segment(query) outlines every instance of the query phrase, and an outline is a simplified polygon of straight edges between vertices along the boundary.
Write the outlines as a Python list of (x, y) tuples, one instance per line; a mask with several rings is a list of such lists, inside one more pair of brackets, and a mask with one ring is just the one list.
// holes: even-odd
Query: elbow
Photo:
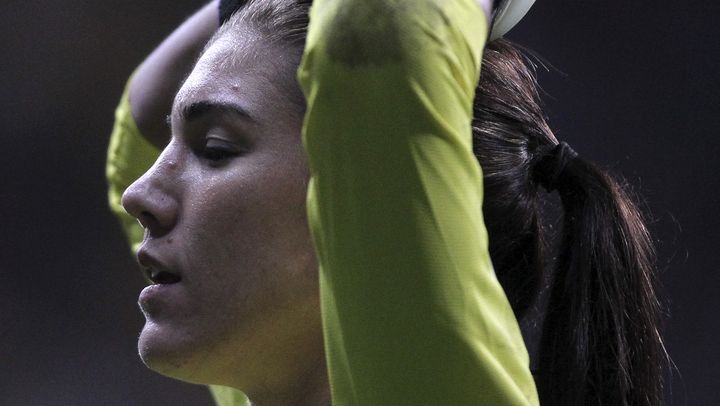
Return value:
[(314, 10), (308, 44), (308, 51), (321, 50), (334, 62), (350, 67), (380, 66), (390, 63), (401, 62), (422, 43), (421, 39), (431, 33), (429, 27), (440, 27), (449, 23), (439, 0), (418, 0), (412, 3), (404, 2), (390, 4), (384, 1), (374, 0), (367, 0), (362, 2), (347, 2), (340, 5), (323, 3), (323, 8)]

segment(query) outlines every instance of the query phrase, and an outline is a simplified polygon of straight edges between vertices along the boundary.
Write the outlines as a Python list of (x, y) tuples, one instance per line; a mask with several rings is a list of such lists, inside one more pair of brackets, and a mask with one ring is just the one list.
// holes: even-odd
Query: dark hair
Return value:
[[(550, 405), (655, 405), (660, 403), (665, 352), (659, 331), (659, 306), (654, 290), (653, 247), (641, 214), (620, 184), (594, 164), (570, 154), (563, 171), (554, 174), (563, 209), (563, 224), (542, 336), (537, 381), (541, 402)], [(518, 318), (522, 318), (533, 305), (545, 279), (543, 271), (552, 257), (541, 221), (541, 184), (548, 185), (548, 174), (557, 141), (548, 125), (540, 103), (534, 73), (522, 54), (506, 40), (496, 40), (487, 45), (483, 59), (483, 68), (474, 103), (473, 148), (484, 174), (484, 212), (490, 240), (490, 254), (499, 279)], [(307, 28), (310, 0), (258, 0), (247, 2), (215, 37), (248, 23), (271, 41), (302, 49)]]
[(233, 14), (225, 20), (215, 38), (222, 36), (225, 32), (236, 30), (249, 26), (256, 30), (270, 42), (277, 42), (293, 46), (304, 46), (309, 18), (309, 9), (312, 4), (312, 0), (247, 0), (245, 1), (237, 1), (235, 7), (237, 8)]
[(540, 103), (534, 73), (526, 58), (507, 40), (497, 40), (488, 44), (483, 57), (483, 69), (474, 104), (473, 148), (484, 172), (485, 189), (484, 212), (490, 240), (490, 253), (498, 276), (518, 318), (523, 317), (535, 302), (545, 277), (543, 272), (552, 257), (541, 220), (541, 200), (545, 197), (540, 188), (550, 177), (560, 175), (555, 186), (561, 199), (563, 225), (560, 233), (539, 354), (539, 373), (536, 377), (541, 403), (551, 405), (656, 405), (661, 402), (663, 373), (666, 355), (659, 329), (659, 305), (654, 286), (654, 248), (642, 216), (623, 186), (596, 165), (574, 154), (567, 155), (561, 173), (552, 173), (556, 153), (562, 150), (548, 125)]

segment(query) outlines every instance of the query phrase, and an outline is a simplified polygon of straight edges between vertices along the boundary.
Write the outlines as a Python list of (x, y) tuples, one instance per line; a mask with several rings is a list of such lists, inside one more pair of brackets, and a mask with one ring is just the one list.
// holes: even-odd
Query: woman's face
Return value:
[(138, 253), (139, 262), (155, 283), (141, 292), (139, 304), (147, 320), (139, 338), (139, 353), (147, 365), (161, 373), (188, 381), (250, 387), (258, 381), (279, 379), (322, 354), (317, 275), (317, 266), (306, 219), (305, 202), (308, 172), (300, 137), (302, 114), (290, 98), (294, 69), (284, 49), (262, 43), (256, 36), (248, 35), (232, 40), (220, 39), (203, 55), (177, 95), (171, 114), (172, 139), (152, 168), (126, 191), (122, 203), (146, 228), (145, 239)]

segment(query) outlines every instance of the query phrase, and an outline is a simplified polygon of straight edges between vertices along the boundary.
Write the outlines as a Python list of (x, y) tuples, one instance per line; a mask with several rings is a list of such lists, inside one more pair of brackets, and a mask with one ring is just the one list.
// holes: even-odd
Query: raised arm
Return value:
[(153, 163), (169, 139), (169, 129), (166, 122), (175, 94), (185, 76), (189, 73), (205, 44), (218, 27), (218, 0), (214, 0), (199, 10), (181, 25), (159, 45), (137, 69), (127, 85), (115, 114), (115, 120), (108, 150), (106, 172), (110, 208), (120, 220), (131, 246), (135, 249), (142, 239), (143, 231), (134, 218), (126, 213), (121, 204), (121, 197), (126, 188), (146, 171)]
[(138, 128), (144, 137), (158, 148), (163, 148), (169, 139), (170, 133), (166, 120), (175, 95), (182, 81), (188, 75), (207, 41), (217, 30), (219, 25), (218, 8), (218, 0), (214, 0), (199, 10), (183, 23), (156, 48), (137, 69), (133, 76), (129, 89), (129, 98), (133, 116)]
[(430, 404), (465, 405), (505, 405), (538, 404), (527, 354), (514, 315), (494, 274), (488, 251), (488, 240), (482, 216), (482, 175), (471, 149), (472, 101), (480, 70), (480, 61), (487, 34), (486, 16), (474, 0), (426, 0), (390, 2), (375, 0), (341, 1), (315, 0), (304, 58), (299, 74), (308, 103), (303, 134), (312, 172), (308, 198), (308, 213), (321, 267), (321, 293), (327, 355), (334, 405), (407, 405)]

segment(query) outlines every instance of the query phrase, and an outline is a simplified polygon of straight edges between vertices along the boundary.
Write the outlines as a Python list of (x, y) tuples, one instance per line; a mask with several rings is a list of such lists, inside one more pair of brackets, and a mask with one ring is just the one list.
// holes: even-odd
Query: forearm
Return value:
[(482, 175), (472, 152), (470, 127), (474, 89), (478, 79), (482, 51), (487, 32), (486, 17), (473, 0), (428, 0), (392, 3), (376, 0), (337, 2), (317, 0), (300, 77), (308, 102), (304, 133), (312, 174), (308, 200), (309, 218), (319, 257), (324, 327), (334, 401), (339, 404), (436, 404), (475, 405), (536, 404), (536, 397), (527, 357), (515, 318), (491, 267), (482, 212)]
[(218, 0), (214, 0), (198, 11), (182, 24), (155, 49), (137, 69), (130, 84), (129, 95), (132, 114), (142, 135), (156, 147), (163, 148), (169, 138), (170, 132), (165, 119), (170, 111), (174, 97), (182, 81), (192, 69), (196, 60), (206, 43), (218, 28)]

